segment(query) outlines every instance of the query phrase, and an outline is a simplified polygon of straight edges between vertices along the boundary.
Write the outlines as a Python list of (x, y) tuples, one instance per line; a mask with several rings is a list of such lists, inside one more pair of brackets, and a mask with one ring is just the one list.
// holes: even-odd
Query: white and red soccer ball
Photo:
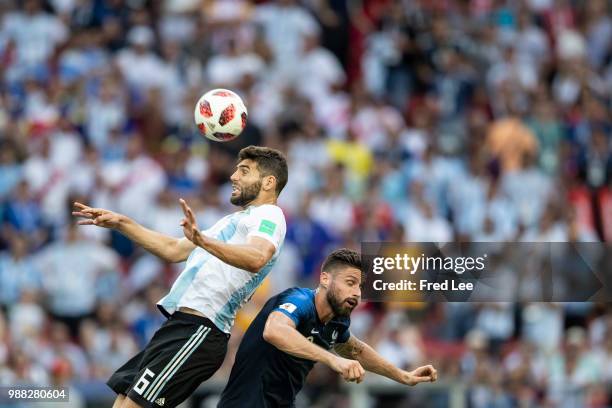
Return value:
[(201, 96), (195, 107), (194, 116), (195, 122), (202, 135), (214, 141), (223, 142), (232, 140), (239, 136), (245, 127), (247, 122), (248, 114), (247, 110), (241, 98), (235, 92), (225, 89), (214, 89)]

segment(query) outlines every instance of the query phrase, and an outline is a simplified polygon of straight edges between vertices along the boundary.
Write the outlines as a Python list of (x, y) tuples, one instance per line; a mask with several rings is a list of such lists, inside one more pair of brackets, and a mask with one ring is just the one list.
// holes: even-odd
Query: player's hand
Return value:
[(431, 365), (427, 365), (425, 366), (419, 367), (412, 371), (407, 373), (407, 377), (405, 383), (412, 386), (424, 382), (433, 382), (437, 380), (437, 370)]
[(111, 211), (99, 208), (93, 208), (78, 202), (74, 202), (73, 207), (72, 215), (85, 218), (84, 220), (79, 220), (77, 224), (80, 225), (94, 225), (106, 228), (116, 229), (125, 220), (125, 216)]
[(183, 211), (185, 218), (181, 219), (180, 225), (182, 226), (185, 237), (196, 245), (201, 245), (199, 244), (202, 240), (202, 236), (197, 224), (197, 221), (193, 212), (182, 197), (179, 201)]
[(359, 383), (363, 381), (365, 375), (365, 371), (359, 362), (355, 360), (346, 359), (341, 357), (337, 357), (332, 363), (331, 368), (342, 376), (345, 381), (351, 382), (355, 382)]

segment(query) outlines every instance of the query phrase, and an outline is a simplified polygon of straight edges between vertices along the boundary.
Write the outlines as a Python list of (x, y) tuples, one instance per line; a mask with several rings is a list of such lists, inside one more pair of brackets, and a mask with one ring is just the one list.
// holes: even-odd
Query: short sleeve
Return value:
[(297, 327), (302, 322), (307, 320), (311, 317), (313, 305), (311, 299), (304, 294), (297, 291), (289, 293), (285, 296), (280, 297), (273, 310), (284, 314), (294, 321)]
[(273, 205), (265, 205), (253, 208), (246, 221), (247, 233), (247, 237), (256, 236), (267, 240), (272, 243), (277, 250), (282, 244), (284, 240), (286, 232), (286, 225), (284, 215), (280, 207)]

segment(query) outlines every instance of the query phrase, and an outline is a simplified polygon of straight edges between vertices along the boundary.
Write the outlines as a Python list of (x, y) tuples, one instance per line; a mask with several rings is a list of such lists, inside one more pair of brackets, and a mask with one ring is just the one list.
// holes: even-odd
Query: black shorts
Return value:
[(201, 383), (209, 378), (219, 369), (225, 357), (229, 335), (221, 331), (207, 318), (176, 311), (156, 332), (145, 348), (116, 371), (106, 383), (118, 394), (124, 394), (143, 407), (154, 407), (173, 408), (191, 395)]

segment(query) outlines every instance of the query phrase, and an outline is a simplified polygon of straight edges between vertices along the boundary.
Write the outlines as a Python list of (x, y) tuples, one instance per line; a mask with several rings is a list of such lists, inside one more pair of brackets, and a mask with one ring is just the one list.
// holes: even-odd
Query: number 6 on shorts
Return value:
[[(141, 395), (150, 383), (150, 380), (156, 375), (152, 371), (147, 368), (138, 381), (134, 387), (134, 391)], [(150, 379), (145, 378), (149, 375)]]

